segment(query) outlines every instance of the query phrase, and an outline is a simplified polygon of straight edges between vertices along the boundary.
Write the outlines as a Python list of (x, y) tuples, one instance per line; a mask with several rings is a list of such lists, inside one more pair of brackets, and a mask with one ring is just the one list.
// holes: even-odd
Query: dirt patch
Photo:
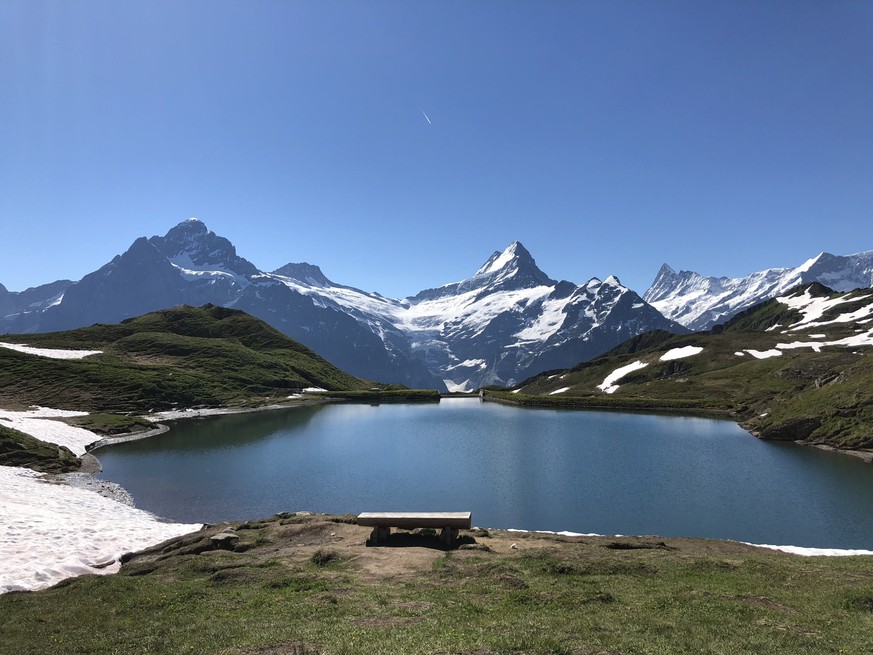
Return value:
[[(330, 553), (328, 568), (337, 564), (354, 570), (361, 581), (375, 584), (387, 581), (419, 580), (422, 574), (433, 571), (435, 562), (448, 554), (436, 536), (407, 533), (392, 533), (387, 546), (366, 546), (371, 529), (332, 516), (283, 514), (269, 519), (211, 526), (196, 533), (174, 539), (142, 552), (125, 556), (122, 574), (147, 575), (154, 569), (154, 565), (184, 556), (205, 557), (202, 565), (209, 564), (212, 557), (230, 557), (232, 566), (223, 561), (210, 564), (209, 576), (222, 569), (235, 568), (239, 557), (249, 566), (324, 561), (324, 553)], [(461, 542), (486, 545), (490, 551), (475, 549), (452, 549), (450, 567), (464, 566), (464, 562), (482, 562), (483, 557), (510, 567), (499, 579), (501, 585), (515, 587), (524, 582), (510, 570), (516, 557), (537, 557), (539, 553), (554, 554), (558, 548), (563, 554), (559, 559), (568, 561), (566, 573), (587, 575), (644, 574), (656, 572), (656, 563), (626, 562), (613, 558), (607, 563), (600, 563), (600, 556), (591, 559), (592, 553), (650, 550), (654, 552), (677, 552), (692, 557), (707, 554), (720, 561), (728, 560), (731, 556), (760, 550), (742, 544), (709, 540), (594, 537), (570, 537), (548, 534), (509, 532), (490, 530), (487, 537), (473, 536), (482, 532), (461, 532)], [(233, 551), (216, 551), (210, 537), (230, 529), (241, 537)], [(215, 582), (231, 583), (236, 573), (220, 573)]]

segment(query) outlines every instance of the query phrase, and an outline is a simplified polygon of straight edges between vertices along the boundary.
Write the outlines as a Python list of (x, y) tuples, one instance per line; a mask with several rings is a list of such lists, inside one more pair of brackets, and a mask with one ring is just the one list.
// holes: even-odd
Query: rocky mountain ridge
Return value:
[(840, 257), (824, 252), (794, 268), (771, 268), (738, 278), (704, 276), (692, 271), (676, 271), (664, 263), (643, 298), (667, 317), (694, 331), (707, 330), (717, 324), (725, 322), (743, 310), (780, 295), (797, 286), (817, 282), (833, 290), (842, 292), (873, 286), (873, 250)]
[(509, 384), (556, 366), (569, 366), (602, 353), (630, 337), (654, 329), (685, 331), (682, 326), (665, 318), (612, 275), (604, 281), (593, 278), (583, 285), (553, 280), (540, 270), (524, 245), (515, 242), (502, 251), (496, 251), (470, 278), (424, 291), (405, 299), (392, 299), (333, 282), (314, 264), (292, 263), (267, 273), (237, 254), (232, 242), (213, 233), (198, 219), (189, 219), (173, 227), (164, 237), (138, 238), (127, 251), (59, 293), (27, 308), (15, 306), (0, 318), (0, 332), (44, 332), (70, 329), (100, 322), (109, 323), (176, 305), (212, 304), (240, 309), (262, 319), (350, 373), (363, 378), (425, 388), (468, 390), (489, 384)]

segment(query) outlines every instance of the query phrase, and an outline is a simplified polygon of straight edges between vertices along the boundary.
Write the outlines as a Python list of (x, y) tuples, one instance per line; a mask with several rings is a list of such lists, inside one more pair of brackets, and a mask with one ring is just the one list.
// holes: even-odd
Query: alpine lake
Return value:
[(465, 398), (449, 398), (433, 404), (332, 404), (176, 421), (169, 432), (148, 439), (101, 448), (96, 453), (104, 467), (102, 478), (121, 484), (133, 495), (137, 506), (172, 521), (213, 523), (261, 518), (281, 512), (306, 511), (345, 514), (367, 511), (472, 511), (474, 525), (490, 528), (728, 539), (752, 543), (850, 549), (873, 549), (873, 467), (857, 458), (787, 443), (762, 442), (728, 420), (625, 413), (519, 408)]

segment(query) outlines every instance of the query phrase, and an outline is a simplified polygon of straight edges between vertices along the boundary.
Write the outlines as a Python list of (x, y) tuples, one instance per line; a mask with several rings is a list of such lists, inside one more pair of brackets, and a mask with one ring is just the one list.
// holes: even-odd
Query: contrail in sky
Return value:
[(420, 110), (424, 117), (427, 121), (429, 125), (432, 125), (432, 123), (430, 119), (424, 110), (420, 108)]

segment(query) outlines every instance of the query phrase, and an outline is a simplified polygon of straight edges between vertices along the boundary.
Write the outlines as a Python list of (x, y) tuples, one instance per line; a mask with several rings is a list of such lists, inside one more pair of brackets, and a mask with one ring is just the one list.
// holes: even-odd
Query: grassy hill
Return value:
[(862, 655), (873, 650), (873, 557), (801, 557), (752, 547), (735, 542), (641, 537), (569, 537), (483, 530), (462, 533), (462, 550), (441, 551), (434, 537), (392, 534), (392, 547), (367, 548), (363, 543), (371, 530), (354, 524), (354, 517), (284, 515), (231, 525), (239, 539), (233, 550), (217, 550), (209, 539), (227, 526), (213, 526), (128, 557), (119, 575), (79, 577), (38, 593), (14, 592), (0, 596), (0, 613), (4, 618), (0, 652), (22, 655), (49, 653), (209, 653), (217, 655), (444, 654), (623, 654), (627, 655), (716, 654)]
[[(512, 391), (487, 391), (489, 398), (521, 404), (614, 409), (644, 409), (723, 414), (736, 418), (743, 426), (763, 438), (793, 440), (848, 449), (873, 449), (873, 296), (868, 289), (839, 294), (816, 284), (794, 291), (781, 300), (775, 299), (751, 309), (709, 332), (678, 336), (658, 331), (638, 336), (599, 358), (569, 370), (551, 371), (526, 381)], [(614, 390), (604, 383), (609, 375), (625, 367), (626, 373), (613, 381)]]
[(332, 391), (369, 390), (374, 384), (348, 375), (297, 342), (243, 312), (209, 305), (199, 308), (184, 306), (156, 312), (112, 325), (100, 324), (67, 332), (1, 336), (0, 342), (23, 344), (38, 348), (72, 350), (99, 350), (103, 352), (80, 359), (52, 359), (0, 347), (0, 407), (12, 408), (33, 405), (89, 411), (142, 413), (180, 407), (205, 406), (254, 405), (282, 399), (307, 387), (317, 387)]

